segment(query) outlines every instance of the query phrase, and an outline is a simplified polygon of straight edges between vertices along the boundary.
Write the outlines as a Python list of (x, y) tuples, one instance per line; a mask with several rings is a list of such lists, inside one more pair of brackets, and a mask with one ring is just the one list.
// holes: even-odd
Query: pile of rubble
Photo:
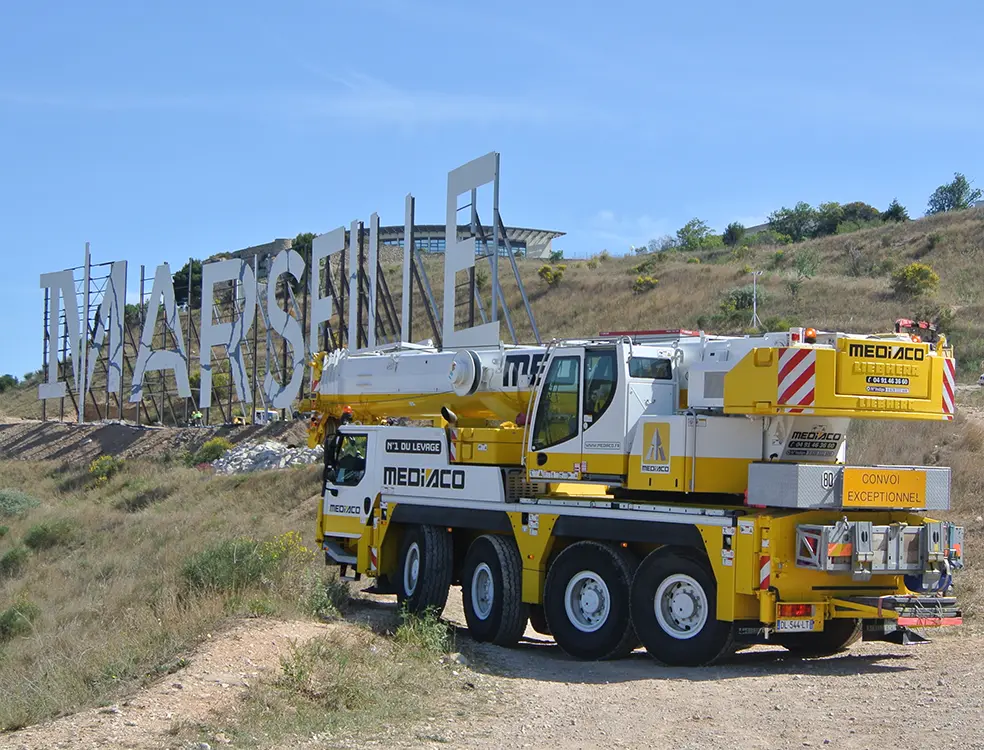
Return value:
[(323, 447), (307, 448), (292, 448), (286, 444), (274, 441), (267, 441), (256, 444), (243, 444), (236, 446), (214, 462), (213, 467), (217, 474), (230, 475), (319, 463), (323, 460)]

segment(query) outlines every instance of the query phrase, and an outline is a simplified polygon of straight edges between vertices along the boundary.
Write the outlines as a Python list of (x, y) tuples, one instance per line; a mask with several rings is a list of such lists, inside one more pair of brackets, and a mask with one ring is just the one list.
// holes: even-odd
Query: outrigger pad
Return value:
[(932, 642), (928, 638), (904, 626), (899, 626), (892, 620), (864, 621), (862, 632), (862, 640), (893, 643), (897, 645), (919, 645)]

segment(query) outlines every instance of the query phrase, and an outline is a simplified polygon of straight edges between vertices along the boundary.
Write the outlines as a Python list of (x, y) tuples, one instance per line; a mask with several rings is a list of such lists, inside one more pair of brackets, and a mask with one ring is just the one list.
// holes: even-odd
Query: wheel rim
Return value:
[(660, 626), (667, 634), (676, 639), (685, 640), (692, 638), (699, 634), (707, 622), (709, 610), (707, 596), (702, 586), (693, 577), (682, 574), (675, 574), (668, 577), (661, 582), (655, 594), (654, 605), (655, 616)]
[(413, 542), (410, 546), (408, 550), (404, 568), (404, 590), (408, 596), (412, 596), (418, 583), (420, 563), (420, 549), (417, 542)]
[(610, 613), (611, 601), (607, 585), (602, 578), (592, 571), (582, 571), (571, 579), (566, 588), (565, 597), (565, 610), (570, 621), (580, 632), (595, 632), (604, 625)]
[(477, 566), (472, 576), (471, 587), (471, 602), (473, 611), (479, 619), (485, 620), (490, 616), (494, 601), (494, 581), (490, 567), (484, 562)]

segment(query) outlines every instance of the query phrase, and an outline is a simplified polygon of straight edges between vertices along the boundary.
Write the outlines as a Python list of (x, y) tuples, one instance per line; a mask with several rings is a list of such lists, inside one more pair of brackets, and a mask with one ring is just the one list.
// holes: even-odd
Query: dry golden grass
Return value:
[[(485, 707), (470, 678), (451, 668), (455, 665), (448, 658), (448, 624), (429, 616), (422, 618), (410, 618), (398, 627), (394, 638), (383, 637), (364, 624), (329, 630), (323, 636), (292, 646), (290, 653), (281, 659), (280, 671), (275, 677), (252, 685), (239, 705), (227, 715), (217, 716), (208, 725), (186, 728), (180, 735), (189, 740), (209, 740), (220, 730), (238, 747), (284, 747), (302, 737), (328, 739), (351, 734), (364, 738), (368, 730), (377, 744), (391, 738), (405, 739), (424, 716), (463, 714), (465, 706), (471, 716)], [(436, 736), (417, 734), (418, 740), (434, 740)]]

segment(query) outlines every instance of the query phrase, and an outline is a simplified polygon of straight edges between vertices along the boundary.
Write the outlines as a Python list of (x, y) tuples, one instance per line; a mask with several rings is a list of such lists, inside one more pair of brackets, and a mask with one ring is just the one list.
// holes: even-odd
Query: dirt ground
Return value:
[[(454, 590), (445, 615), (459, 626), (455, 644), (468, 662), (463, 668), (487, 707), (470, 716), (423, 717), (417, 725), (388, 731), (377, 727), (327, 743), (323, 738), (292, 743), (289, 748), (527, 747), (602, 748), (832, 748), (929, 747), (984, 748), (984, 637), (944, 637), (917, 648), (878, 643), (858, 644), (846, 655), (814, 660), (789, 659), (781, 649), (758, 647), (739, 653), (728, 662), (711, 668), (665, 668), (654, 663), (641, 650), (622, 661), (587, 663), (570, 660), (549, 639), (529, 630), (519, 648), (507, 649), (471, 642), (465, 630), (459, 594)], [(115, 706), (93, 709), (0, 737), (0, 747), (21, 750), (79, 750), (91, 748), (201, 748), (173, 736), (179, 726), (210, 720), (216, 711), (229, 711), (251, 681), (273, 677), (291, 639), (304, 639), (347, 624), (245, 620), (212, 637), (188, 659), (190, 665)], [(397, 617), (392, 597), (366, 597), (355, 605), (349, 619), (378, 621)], [(208, 743), (213, 748), (231, 746), (225, 733), (219, 731)]]

